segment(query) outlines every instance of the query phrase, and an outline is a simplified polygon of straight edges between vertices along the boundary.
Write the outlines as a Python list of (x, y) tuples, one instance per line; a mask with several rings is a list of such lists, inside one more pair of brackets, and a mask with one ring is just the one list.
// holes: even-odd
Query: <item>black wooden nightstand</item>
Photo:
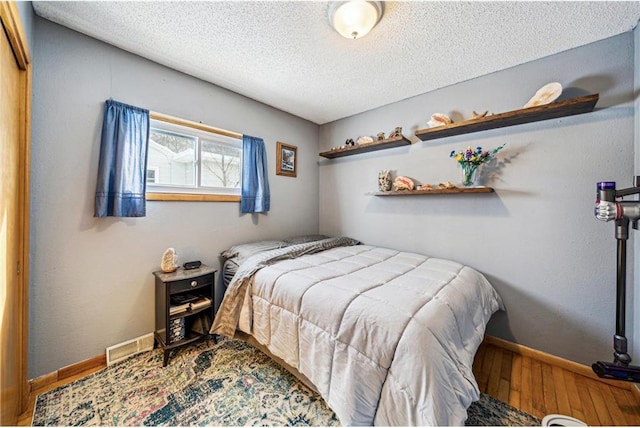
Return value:
[(167, 365), (171, 351), (209, 336), (209, 330), (214, 317), (214, 296), (215, 274), (218, 270), (202, 264), (198, 269), (186, 270), (180, 267), (176, 272), (166, 273), (159, 271), (153, 272), (155, 279), (155, 303), (156, 307), (155, 324), (155, 339), (164, 350), (163, 368)]

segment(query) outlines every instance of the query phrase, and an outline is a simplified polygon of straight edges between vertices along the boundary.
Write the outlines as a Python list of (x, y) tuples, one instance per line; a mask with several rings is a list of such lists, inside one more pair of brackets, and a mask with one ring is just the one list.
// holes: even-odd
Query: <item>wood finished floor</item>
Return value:
[[(483, 342), (476, 356), (473, 369), (481, 391), (515, 407), (541, 418), (548, 414), (562, 414), (572, 416), (581, 420), (592, 426), (640, 426), (640, 402), (635, 394), (626, 388), (618, 387), (583, 376), (537, 359), (512, 352), (494, 344)], [(97, 370), (93, 369), (83, 372), (30, 393), (29, 407), (19, 418), (17, 426), (31, 426), (33, 409), (37, 395), (85, 376)]]
[(628, 384), (621, 382), (624, 387), (613, 386), (613, 382), (607, 383), (578, 374), (533, 358), (515, 353), (485, 341), (480, 347), (474, 361), (473, 371), (481, 391), (493, 397), (540, 418), (550, 414), (561, 414), (574, 417), (592, 426), (640, 426), (640, 403), (633, 392), (628, 389)]

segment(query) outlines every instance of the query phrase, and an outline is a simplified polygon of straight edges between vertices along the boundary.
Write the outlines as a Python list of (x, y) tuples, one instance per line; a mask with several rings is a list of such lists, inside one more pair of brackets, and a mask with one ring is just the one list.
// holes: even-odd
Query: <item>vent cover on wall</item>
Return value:
[(148, 334), (110, 347), (106, 348), (106, 357), (108, 366), (141, 352), (152, 350), (154, 346), (154, 336), (153, 332)]

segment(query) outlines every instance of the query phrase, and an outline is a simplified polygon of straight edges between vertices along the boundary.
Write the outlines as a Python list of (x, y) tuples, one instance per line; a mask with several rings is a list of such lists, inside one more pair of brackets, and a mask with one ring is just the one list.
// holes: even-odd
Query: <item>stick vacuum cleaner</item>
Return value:
[(617, 284), (616, 307), (616, 330), (613, 340), (614, 351), (613, 355), (614, 359), (612, 363), (598, 361), (592, 365), (592, 369), (599, 377), (617, 380), (636, 382), (640, 382), (640, 367), (630, 365), (631, 358), (627, 351), (627, 340), (625, 336), (626, 298), (626, 247), (629, 231), (629, 223), (631, 222), (633, 228), (638, 230), (638, 220), (640, 216), (640, 201), (616, 201), (616, 198), (632, 195), (640, 194), (640, 177), (636, 177), (636, 186), (631, 188), (616, 190), (616, 182), (598, 182), (597, 187), (597, 196), (595, 212), (596, 218), (603, 221), (615, 220), (615, 237), (617, 241)]

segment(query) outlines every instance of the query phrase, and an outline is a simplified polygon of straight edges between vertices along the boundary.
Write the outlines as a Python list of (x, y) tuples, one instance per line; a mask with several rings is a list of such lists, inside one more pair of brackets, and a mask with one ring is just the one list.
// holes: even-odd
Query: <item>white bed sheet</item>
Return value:
[(452, 261), (364, 245), (337, 248), (276, 263), (257, 271), (252, 280), (250, 298), (245, 299), (238, 328), (254, 336), (256, 340), (312, 381), (316, 388), (344, 425), (433, 425), (465, 425), (467, 407), (480, 396), (472, 370), (473, 358), (483, 338), (486, 325), (492, 314), (502, 307), (500, 297), (483, 275), (471, 268)]

